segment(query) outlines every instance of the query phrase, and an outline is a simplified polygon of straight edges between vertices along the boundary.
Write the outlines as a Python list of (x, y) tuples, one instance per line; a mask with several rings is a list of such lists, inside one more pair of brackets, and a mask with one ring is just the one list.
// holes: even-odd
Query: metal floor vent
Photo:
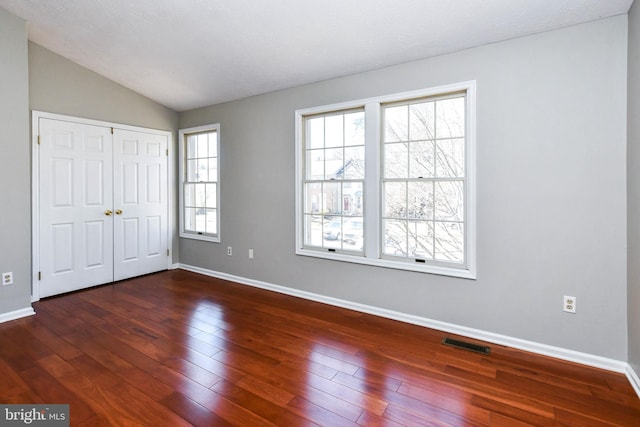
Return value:
[(483, 354), (490, 354), (490, 347), (486, 346), (483, 346), (463, 341), (459, 340), (452, 339), (447, 337), (445, 337), (442, 342), (445, 346), (446, 345), (466, 350)]

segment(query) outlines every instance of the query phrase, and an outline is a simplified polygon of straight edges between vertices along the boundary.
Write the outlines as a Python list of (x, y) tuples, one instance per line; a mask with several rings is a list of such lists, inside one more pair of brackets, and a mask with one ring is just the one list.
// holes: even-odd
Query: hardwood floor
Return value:
[(442, 345), (444, 333), (177, 270), (156, 274), (45, 300), (34, 304), (37, 315), (0, 325), (0, 403), (69, 403), (73, 426), (139, 425), (150, 426), (308, 426), (526, 426), (640, 426), (640, 402), (625, 376), (490, 344), (490, 356)]

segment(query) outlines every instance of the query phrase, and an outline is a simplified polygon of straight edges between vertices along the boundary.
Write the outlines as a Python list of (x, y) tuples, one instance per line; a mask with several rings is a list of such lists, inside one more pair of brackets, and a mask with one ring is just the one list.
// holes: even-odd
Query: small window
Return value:
[(180, 236), (183, 237), (216, 242), (220, 241), (219, 228), (220, 224), (219, 151), (219, 124), (179, 130), (180, 146), (180, 175), (181, 179), (180, 194)]

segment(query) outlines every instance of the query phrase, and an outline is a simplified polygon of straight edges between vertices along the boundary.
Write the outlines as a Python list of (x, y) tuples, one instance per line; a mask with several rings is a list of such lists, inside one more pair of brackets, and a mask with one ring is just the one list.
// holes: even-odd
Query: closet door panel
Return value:
[(113, 206), (112, 169), (112, 136), (109, 128), (84, 124), (41, 118), (38, 123), (40, 139), (39, 156), (39, 223), (40, 297), (44, 297), (77, 290), (96, 285), (111, 282), (113, 278), (113, 220), (109, 213)]
[(118, 280), (167, 269), (168, 232), (167, 203), (167, 154), (168, 141), (166, 136), (133, 131), (116, 129), (114, 136), (114, 163), (115, 167), (114, 184), (115, 231), (114, 238), (114, 279)]

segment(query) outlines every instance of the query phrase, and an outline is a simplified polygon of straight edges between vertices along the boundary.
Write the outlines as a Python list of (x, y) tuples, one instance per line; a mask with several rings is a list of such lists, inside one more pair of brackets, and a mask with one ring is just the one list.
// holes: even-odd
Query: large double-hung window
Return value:
[(306, 130), (305, 145), (304, 210), (304, 246), (326, 249), (332, 252), (339, 250), (363, 253), (363, 193), (365, 174), (364, 168), (365, 162), (364, 113), (363, 108), (308, 116), (304, 118), (304, 126)]
[(475, 197), (474, 192), (475, 82), (460, 84), (296, 111), (297, 185), (297, 254), (402, 269), (471, 278), (475, 278)]

